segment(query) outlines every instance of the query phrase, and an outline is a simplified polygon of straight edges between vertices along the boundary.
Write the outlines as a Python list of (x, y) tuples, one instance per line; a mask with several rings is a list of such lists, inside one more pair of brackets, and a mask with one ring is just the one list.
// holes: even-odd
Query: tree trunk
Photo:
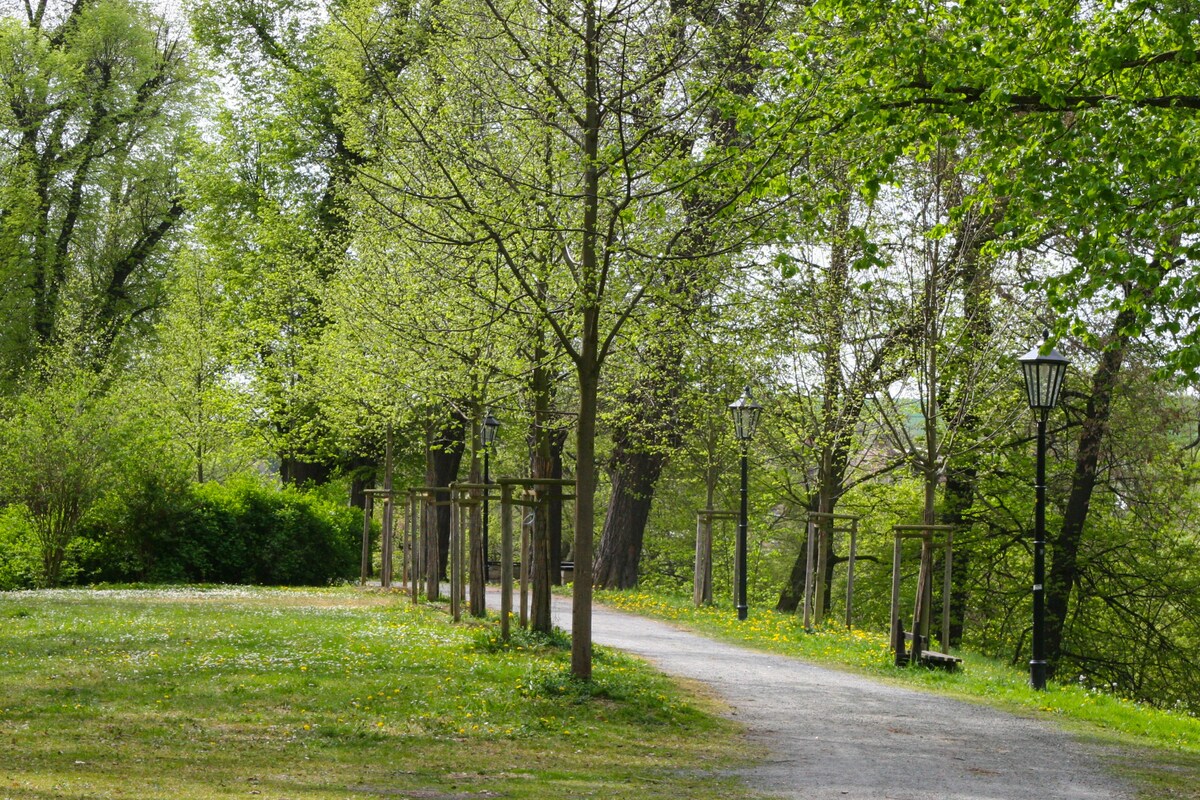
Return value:
[[(955, 526), (956, 531), (965, 527), (967, 523), (967, 513), (973, 504), (977, 473), (974, 466), (947, 469), (944, 510), (941, 523)], [(950, 607), (951, 618), (950, 633), (950, 646), (959, 646), (962, 640), (966, 610), (969, 600), (968, 577), (970, 566), (970, 550), (959, 542), (953, 556)]]
[[(795, 560), (787, 582), (781, 593), (776, 606), (776, 612), (791, 614), (795, 613), (803, 601), (807, 568), (807, 561), (806, 548), (801, 548), (800, 554)], [(811, 497), (806, 511), (816, 511), (819, 507), (819, 500), (815, 497)]]
[(349, 505), (355, 508), (364, 509), (366, 505), (366, 499), (365, 490), (375, 486), (377, 467), (373, 458), (360, 457), (353, 460), (351, 475), (351, 482), (349, 490)]
[[(456, 481), (465, 449), (466, 419), (457, 411), (445, 409), (445, 417), (437, 421), (431, 420), (427, 428), (426, 471), (426, 486), (443, 489), (435, 493), (437, 505), (433, 512), (435, 533), (431, 539), (437, 543), (437, 562), (429, 562), (438, 580), (446, 578), (449, 552), (450, 522), (449, 492), (444, 490), (451, 482)], [(436, 599), (436, 593), (429, 599)]]
[[(594, 516), (596, 484), (595, 437), (599, 380), (599, 366), (595, 348), (588, 347), (588, 336), (585, 332), (582, 362), (578, 369), (580, 396), (576, 439), (577, 445), (574, 561), (572, 625), (572, 675), (579, 680), (590, 681), (592, 670), (592, 557), (595, 522)], [(585, 320), (585, 331), (589, 326)]]
[[(833, 513), (844, 489), (845, 474), (849, 463), (851, 439), (865, 402), (865, 383), (870, 377), (861, 372), (850, 392), (844, 393), (842, 346), (845, 339), (845, 301), (851, 254), (842, 238), (850, 228), (850, 208), (848, 199), (844, 199), (837, 210), (829, 270), (826, 277), (825, 300), (828, 306), (821, 310), (822, 338), (822, 397), (820, 443), (821, 447), (815, 496), (808, 498), (807, 511)], [(807, 568), (807, 555), (805, 547), (796, 557), (788, 584), (782, 591), (776, 606), (777, 612), (794, 613), (803, 601)], [(818, 553), (818, 563), (824, 564), (822, 608), (828, 609), (831, 598), (833, 565), (832, 535), (817, 538), (825, 543), (825, 553)], [(870, 368), (873, 375), (882, 356), (877, 356)], [(817, 531), (827, 527), (827, 520), (820, 520)]]
[[(535, 496), (539, 502), (535, 509), (532, 536), (531, 570), (532, 586), (530, 615), (532, 629), (547, 634), (552, 631), (551, 612), (551, 566), (552, 554), (549, 519), (549, 487), (535, 487)], [(553, 472), (546, 435), (544, 431), (539, 434), (539, 446), (531, 455), (530, 473), (532, 478), (549, 478)]]
[(1071, 486), (1061, 529), (1051, 542), (1051, 557), (1046, 586), (1046, 655), (1051, 675), (1062, 652), (1063, 634), (1073, 588), (1079, 577), (1078, 556), (1091, 499), (1098, 475), (1101, 448), (1108, 435), (1112, 396), (1119, 377), (1129, 340), (1128, 334), (1121, 333), (1133, 323), (1133, 312), (1123, 311), (1116, 318), (1110, 340), (1113, 344), (1104, 351), (1092, 375), (1091, 389), (1080, 431)]
[(625, 450), (614, 455), (615, 467), (612, 472), (612, 493), (607, 511), (597, 559), (594, 579), (596, 586), (604, 588), (625, 589), (634, 587), (638, 581), (638, 571), (645, 530), (653, 499), (654, 487), (667, 461), (666, 454), (659, 451)]
[(601, 117), (599, 6), (597, 0), (584, 0), (583, 46), (585, 109), (582, 142), (582, 213), (579, 285), (583, 300), (580, 310), (581, 324), (578, 351), (574, 359), (579, 391), (579, 412), (576, 431), (577, 441), (575, 556), (575, 575), (572, 591), (572, 675), (577, 680), (590, 681), (592, 674), (592, 606), (593, 536), (595, 527), (594, 510), (596, 486), (595, 442), (599, 386), (603, 360), (600, 338), (601, 299), (603, 277), (600, 259), (599, 193), (600, 179), (599, 169)]
[[(482, 492), (473, 489), (470, 496), (477, 501), (469, 506), (468, 523), (468, 552), (469, 612), (472, 617), (482, 618), (487, 616), (486, 599), (486, 586), (487, 560), (484, 548), (482, 502)], [(479, 438), (482, 418), (482, 408), (473, 422), (473, 443), (469, 482), (473, 484), (483, 484), (482, 463), (480, 456), (482, 444)]]
[(319, 486), (328, 483), (333, 473), (333, 465), (306, 460), (300, 456), (293, 454), (281, 455), (280, 464), (280, 477), (283, 484), (301, 488), (308, 486)]
[[(954, 261), (960, 266), (967, 342), (978, 343), (978, 348), (968, 348), (959, 355), (969, 361), (995, 340), (995, 324), (992, 311), (994, 284), (990, 259), (982, 255), (982, 248), (994, 239), (999, 210), (985, 215), (965, 214), (957, 234)], [(973, 406), (963, 415), (957, 431), (958, 440), (967, 442), (968, 447), (950, 455), (945, 466), (946, 477), (942, 523), (955, 527), (955, 536), (969, 525), (969, 514), (973, 505), (977, 481), (978, 437), (982, 423)], [(971, 553), (968, 543), (960, 540), (953, 554), (950, 606), (950, 647), (961, 646), (969, 600)], [(951, 184), (949, 203), (960, 207), (966, 196), (961, 173), (956, 171)], [(974, 387), (970, 386), (971, 376), (949, 366), (956, 373), (951, 392), (968, 395)]]

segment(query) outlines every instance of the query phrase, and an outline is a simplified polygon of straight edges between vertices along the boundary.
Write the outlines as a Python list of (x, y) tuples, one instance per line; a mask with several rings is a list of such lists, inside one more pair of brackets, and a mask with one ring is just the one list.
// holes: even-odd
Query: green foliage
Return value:
[(131, 385), (126, 388), (127, 400), (139, 410), (160, 437), (164, 458), (183, 465), (196, 481), (219, 480), (250, 467), (263, 444), (254, 437), (251, 396), (243, 376), (234, 373), (235, 355), (244, 345), (234, 325), (232, 308), (235, 298), (225, 287), (230, 275), (219, 272), (212, 254), (188, 249), (175, 259), (175, 274), (167, 284), (170, 300), (156, 331), (154, 346), (133, 374)]
[(24, 506), (8, 506), (0, 509), (0, 591), (33, 588), (39, 583), (40, 561), (36, 540)]
[(111, 451), (115, 442), (112, 408), (97, 392), (101, 381), (93, 372), (63, 366), (34, 377), (20, 394), (7, 400), (0, 414), (0, 499), (23, 510), (39, 555), (38, 584), (53, 587), (61, 581), (68, 548), (78, 534), (79, 522), (103, 492), (112, 464)]
[(99, 581), (193, 582), (277, 585), (322, 585), (356, 576), (362, 523), (361, 511), (288, 487), (279, 489), (251, 476), (241, 476), (224, 484), (166, 485), (153, 478), (121, 500), (110, 504), (95, 513), (86, 535), (96, 546), (84, 570), (89, 579)]
[(494, 653), (503, 651), (522, 650), (570, 650), (570, 635), (556, 627), (548, 634), (528, 628), (517, 627), (511, 630), (508, 641), (503, 640), (496, 629), (490, 626), (479, 629), (474, 635), (474, 646), (484, 652)]
[(9, 381), (45, 348), (60, 348), (69, 341), (74, 359), (102, 367), (110, 358), (125, 362), (152, 321), (174, 229), (185, 211), (175, 170), (186, 151), (197, 82), (184, 40), (145, 4), (128, 0), (102, 0), (84, 3), (52, 2), (26, 5), (26, 20), (8, 14), (0, 19), (0, 131), (9, 145), (0, 158), (0, 210), (0, 380)]
[[(1065, 263), (1027, 276), (1026, 287), (1044, 294), (1060, 317), (1059, 328), (1098, 342), (1095, 309), (1133, 311), (1130, 333), (1153, 332), (1167, 344), (1164, 360), (1167, 370), (1195, 379), (1200, 362), (1195, 241), (1200, 222), (1196, 211), (1200, 180), (1195, 156), (1200, 83), (1193, 42), (1200, 31), (1193, 3), (900, 3), (865, 4), (847, 0), (817, 1), (784, 58), (787, 91), (781, 104), (791, 113), (810, 119), (815, 115), (836, 135), (877, 143), (854, 177), (870, 190), (895, 180), (894, 167), (903, 154), (925, 152), (942, 137), (968, 132), (977, 148), (971, 162), (985, 179), (962, 210), (1001, 214), (993, 249), (1038, 251), (1048, 243), (1067, 256)], [(822, 81), (821, 106), (813, 110), (805, 90)]]

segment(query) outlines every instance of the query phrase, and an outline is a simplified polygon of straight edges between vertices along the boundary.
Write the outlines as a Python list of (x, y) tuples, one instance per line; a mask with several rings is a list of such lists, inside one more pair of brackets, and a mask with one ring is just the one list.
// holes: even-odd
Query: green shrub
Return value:
[(148, 473), (127, 477), (123, 484), (103, 497), (90, 511), (83, 523), (76, 552), (80, 581), (95, 583), (139, 581), (154, 582), (181, 582), (186, 580), (188, 565), (199, 556), (196, 544), (180, 536), (186, 520), (195, 507), (195, 499), (189, 483), (177, 474), (168, 472), (163, 474)]
[(86, 563), (81, 566), (81, 578), (94, 582), (188, 582), (281, 585), (323, 585), (357, 575), (361, 511), (291, 488), (278, 489), (253, 476), (232, 479), (225, 484), (209, 483), (176, 487), (154, 479), (99, 504), (89, 519), (83, 537)]
[(31, 588), (37, 585), (41, 564), (37, 543), (24, 506), (13, 505), (0, 509), (0, 591)]

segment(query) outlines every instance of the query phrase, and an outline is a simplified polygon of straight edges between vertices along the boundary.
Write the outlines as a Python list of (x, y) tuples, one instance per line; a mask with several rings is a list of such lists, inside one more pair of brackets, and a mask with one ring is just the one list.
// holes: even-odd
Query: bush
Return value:
[(41, 561), (36, 540), (24, 506), (15, 505), (0, 509), (0, 591), (31, 588), (37, 585), (41, 567)]
[(70, 581), (68, 556), (84, 516), (102, 493), (110, 472), (114, 425), (113, 409), (99, 391), (100, 378), (87, 370), (59, 366), (31, 379), (20, 393), (5, 400), (0, 410), (0, 496), (22, 511), (39, 556), (38, 585), (51, 587)]
[(319, 499), (314, 495), (290, 488), (274, 489), (248, 478), (222, 485), (206, 484), (196, 489), (197, 504), (181, 531), (184, 538), (201, 544), (202, 557), (188, 580), (279, 585), (316, 585), (354, 576), (357, 570), (357, 552), (361, 515), (357, 510)]
[(278, 585), (322, 585), (357, 575), (361, 511), (290, 488), (278, 489), (254, 477), (241, 477), (224, 484), (212, 483), (175, 487), (152, 478), (139, 488), (99, 504), (84, 531), (86, 563), (82, 565), (81, 576), (90, 581), (187, 582)]

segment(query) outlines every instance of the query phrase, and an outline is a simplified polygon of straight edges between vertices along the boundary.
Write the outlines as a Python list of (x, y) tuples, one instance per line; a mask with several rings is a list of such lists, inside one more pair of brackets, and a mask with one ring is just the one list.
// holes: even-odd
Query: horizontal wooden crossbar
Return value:
[(697, 513), (698, 518), (702, 518), (706, 517), (710, 519), (738, 519), (741, 513), (736, 511), (700, 510)]

